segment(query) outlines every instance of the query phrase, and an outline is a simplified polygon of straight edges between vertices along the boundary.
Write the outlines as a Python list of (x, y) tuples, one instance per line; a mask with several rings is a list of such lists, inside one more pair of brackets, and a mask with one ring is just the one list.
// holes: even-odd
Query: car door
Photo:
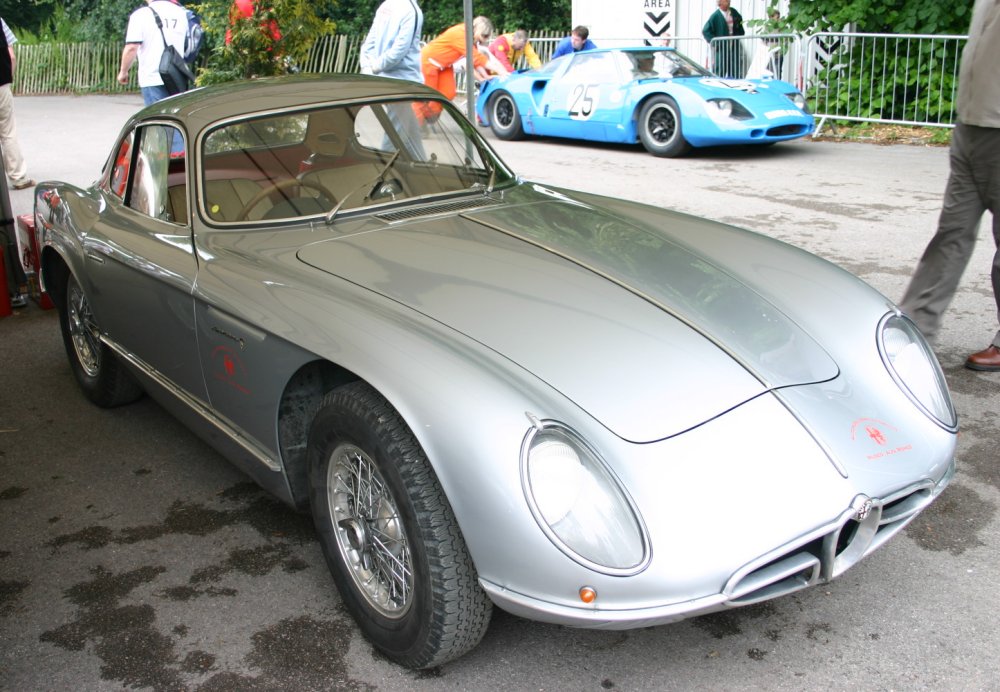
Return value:
[(608, 139), (608, 125), (616, 126), (619, 121), (622, 102), (621, 87), (623, 79), (618, 52), (581, 52), (574, 55), (571, 63), (563, 74), (547, 86), (540, 111), (547, 117), (539, 119), (535, 134), (577, 138), (604, 141)]
[(86, 272), (90, 280), (92, 305), (110, 339), (167, 382), (204, 401), (206, 394), (196, 348), (192, 292), (198, 269), (187, 207), (188, 178), (185, 162), (183, 133), (174, 123), (148, 122), (137, 125), (120, 140), (110, 173), (101, 186), (103, 208), (84, 239)]

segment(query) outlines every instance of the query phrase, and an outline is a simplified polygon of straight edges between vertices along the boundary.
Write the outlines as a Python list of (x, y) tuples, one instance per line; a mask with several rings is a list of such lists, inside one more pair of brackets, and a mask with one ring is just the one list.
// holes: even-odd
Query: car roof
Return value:
[(627, 46), (625, 47), (619, 47), (597, 48), (585, 51), (581, 51), (575, 54), (588, 53), (626, 52), (676, 52), (677, 48), (670, 46)]
[(133, 118), (137, 120), (161, 117), (178, 119), (186, 123), (190, 132), (196, 132), (220, 120), (252, 113), (274, 111), (313, 104), (347, 102), (360, 99), (389, 97), (442, 98), (440, 93), (415, 82), (353, 74), (310, 74), (247, 80), (197, 88), (157, 102), (141, 110)]

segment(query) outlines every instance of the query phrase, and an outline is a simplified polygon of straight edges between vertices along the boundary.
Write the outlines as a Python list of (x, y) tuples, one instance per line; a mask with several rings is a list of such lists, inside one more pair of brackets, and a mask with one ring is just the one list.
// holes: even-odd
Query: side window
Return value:
[(138, 151), (135, 161), (131, 187), (126, 204), (135, 211), (160, 220), (183, 224), (187, 223), (187, 204), (185, 164), (181, 133), (175, 127), (157, 124), (143, 127), (138, 130)]
[(124, 197), (126, 186), (131, 165), (134, 131), (132, 131), (122, 140), (116, 153), (108, 183), (109, 191), (120, 198)]

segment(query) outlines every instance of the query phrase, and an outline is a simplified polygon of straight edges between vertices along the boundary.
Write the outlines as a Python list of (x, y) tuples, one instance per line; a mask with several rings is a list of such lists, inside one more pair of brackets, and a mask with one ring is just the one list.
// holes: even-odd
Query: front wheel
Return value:
[(641, 109), (637, 122), (640, 140), (647, 151), (656, 156), (665, 157), (677, 157), (689, 153), (691, 145), (684, 139), (682, 129), (682, 119), (679, 108), (673, 98), (664, 95), (653, 97)]
[(65, 287), (59, 307), (60, 325), (64, 343), (73, 373), (80, 387), (89, 400), (98, 406), (109, 408), (131, 403), (142, 395), (142, 389), (110, 349), (101, 339), (101, 331), (94, 317), (87, 297), (74, 275), (70, 273), (66, 276)]
[(480, 641), (487, 627), (492, 605), (478, 584), (476, 572), (447, 499), (430, 464), (408, 427), (391, 405), (367, 384), (358, 382), (330, 391), (312, 424), (308, 443), (311, 509), (326, 559), (345, 605), (369, 640), (390, 659), (408, 668), (431, 668), (463, 655)]
[(498, 138), (505, 140), (518, 140), (524, 137), (523, 127), (517, 106), (513, 98), (509, 93), (502, 91), (491, 97), (489, 104), (489, 117), (491, 129)]

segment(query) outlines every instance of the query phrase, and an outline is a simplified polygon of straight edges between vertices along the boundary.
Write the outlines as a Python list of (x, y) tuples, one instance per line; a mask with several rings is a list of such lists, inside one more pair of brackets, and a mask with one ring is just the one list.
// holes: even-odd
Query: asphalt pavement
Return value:
[[(997, 325), (988, 271), (993, 244), (986, 228), (936, 348), (952, 389), (962, 426), (957, 477), (939, 501), (887, 545), (831, 584), (759, 605), (664, 626), (621, 632), (584, 631), (529, 622), (497, 611), (482, 645), (458, 661), (424, 673), (402, 670), (376, 654), (342, 608), (308, 520), (270, 498), (149, 399), (110, 412), (90, 405), (77, 390), (65, 356), (55, 313), (30, 305), (0, 323), (0, 690), (217, 690), (424, 689), (611, 690), (667, 689), (1000, 690), (1000, 629), (996, 625), (1000, 563), (999, 373), (975, 373), (960, 366), (967, 354), (987, 346)], [(947, 173), (947, 150), (939, 148), (803, 141), (759, 149), (723, 149), (676, 160), (655, 159), (636, 147), (587, 145), (546, 140), (494, 143), (508, 163), (528, 179), (639, 200), (747, 227), (806, 248), (852, 271), (893, 299), (898, 298), (935, 224)], [(95, 179), (121, 125), (142, 103), (136, 96), (16, 97), (19, 136), (32, 177), (86, 184)], [(14, 213), (30, 212), (31, 193), (12, 192)]]

